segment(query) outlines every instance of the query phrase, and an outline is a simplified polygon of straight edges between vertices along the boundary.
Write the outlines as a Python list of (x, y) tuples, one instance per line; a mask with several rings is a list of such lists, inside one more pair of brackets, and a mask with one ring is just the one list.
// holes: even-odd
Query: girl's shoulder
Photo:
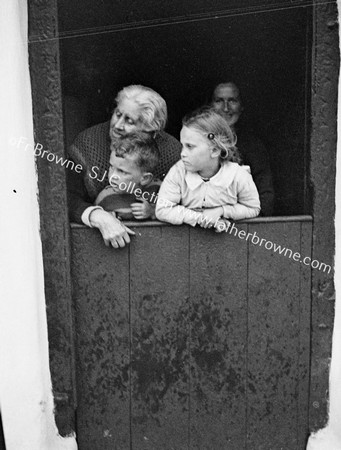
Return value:
[(231, 174), (249, 172), (250, 174), (250, 167), (245, 165), (241, 165), (236, 162), (227, 161), (222, 164), (224, 172), (227, 172)]
[(175, 176), (180, 177), (184, 177), (186, 172), (184, 164), (182, 160), (179, 160), (172, 166), (166, 176), (168, 177), (172, 176), (173, 177)]
[(246, 174), (250, 174), (251, 172), (250, 166), (246, 165), (241, 165), (235, 162), (227, 161), (229, 162), (225, 163), (229, 170), (233, 171), (237, 174), (238, 174), (242, 176)]
[(225, 175), (227, 176), (231, 183), (236, 182), (247, 182), (251, 177), (251, 171), (249, 166), (245, 165), (239, 165), (238, 163), (227, 161), (224, 166)]

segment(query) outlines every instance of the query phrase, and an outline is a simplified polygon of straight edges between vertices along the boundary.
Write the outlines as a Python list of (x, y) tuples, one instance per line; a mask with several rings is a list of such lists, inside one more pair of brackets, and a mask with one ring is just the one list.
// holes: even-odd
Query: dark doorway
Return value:
[(67, 114), (67, 120), (76, 123), (80, 115), (85, 116), (84, 128), (109, 119), (115, 95), (121, 87), (131, 84), (142, 84), (152, 87), (166, 99), (169, 112), (168, 132), (178, 138), (183, 115), (209, 100), (212, 89), (218, 82), (233, 80), (240, 86), (245, 109), (244, 118), (267, 145), (273, 170), (276, 194), (275, 215), (310, 214), (307, 187), (308, 154), (307, 143), (308, 113), (310, 90), (310, 37), (311, 7), (302, 2), (282, 1), (276, 9), (267, 2), (262, 2), (262, 8), (256, 6), (254, 1), (229, 2), (205, 0), (193, 2), (137, 1), (115, 2), (105, 0), (99, 3), (85, 0), (80, 9), (77, 1), (59, 0), (60, 47), (63, 97), (78, 99), (81, 106), (79, 113)]

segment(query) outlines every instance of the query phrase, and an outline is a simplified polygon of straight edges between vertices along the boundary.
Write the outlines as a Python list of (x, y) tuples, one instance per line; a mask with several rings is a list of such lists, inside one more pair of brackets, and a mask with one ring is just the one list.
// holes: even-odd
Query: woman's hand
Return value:
[(138, 220), (141, 220), (149, 218), (155, 218), (155, 204), (153, 205), (148, 202), (149, 201), (143, 200), (142, 202), (138, 202), (130, 204), (134, 218)]
[(91, 212), (89, 219), (92, 226), (99, 229), (102, 235), (105, 245), (108, 246), (111, 244), (114, 248), (124, 247), (125, 245), (130, 243), (130, 239), (129, 235), (135, 235), (135, 233), (123, 224), (111, 213), (105, 211), (101, 209), (96, 209)]
[(202, 210), (202, 217), (198, 220), (198, 224), (202, 227), (205, 228), (209, 228), (216, 227), (216, 224), (218, 220), (222, 217), (224, 212), (222, 206), (218, 207), (212, 208), (207, 208)]

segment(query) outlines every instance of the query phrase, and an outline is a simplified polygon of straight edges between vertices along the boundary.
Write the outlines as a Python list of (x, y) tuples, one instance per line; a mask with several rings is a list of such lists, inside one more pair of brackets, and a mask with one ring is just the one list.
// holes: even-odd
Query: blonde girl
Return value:
[(199, 225), (205, 228), (213, 227), (218, 231), (223, 231), (224, 219), (238, 220), (255, 217), (260, 213), (260, 205), (259, 196), (248, 166), (239, 166), (240, 159), (236, 145), (236, 137), (224, 118), (212, 108), (204, 107), (187, 116), (183, 119), (180, 140), (182, 145), (181, 160), (172, 167), (166, 177), (161, 187), (156, 208), (156, 216), (159, 220), (175, 224), (186, 223), (193, 226)]

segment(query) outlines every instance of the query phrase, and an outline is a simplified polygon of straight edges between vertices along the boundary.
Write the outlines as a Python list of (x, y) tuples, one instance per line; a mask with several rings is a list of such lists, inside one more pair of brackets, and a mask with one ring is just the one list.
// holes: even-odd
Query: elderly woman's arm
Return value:
[(89, 196), (85, 187), (82, 174), (70, 169), (67, 169), (66, 177), (67, 181), (68, 204), (70, 221), (75, 223), (84, 224), (82, 217), (83, 214), (86, 209), (94, 206)]
[(97, 208), (91, 212), (89, 217), (89, 221), (92, 227), (98, 228), (102, 235), (105, 245), (108, 246), (111, 244), (114, 248), (124, 247), (125, 245), (130, 243), (130, 239), (129, 235), (136, 235), (133, 231), (127, 227), (112, 214), (114, 213), (107, 212), (102, 209)]
[(134, 235), (135, 233), (127, 227), (111, 213), (104, 211), (100, 206), (94, 206), (90, 199), (85, 187), (82, 174), (77, 173), (72, 170), (67, 170), (68, 198), (69, 213), (70, 221), (86, 225), (94, 228), (98, 228), (102, 235), (105, 245), (109, 246), (111, 244), (114, 248), (123, 247), (131, 241), (129, 235)]

